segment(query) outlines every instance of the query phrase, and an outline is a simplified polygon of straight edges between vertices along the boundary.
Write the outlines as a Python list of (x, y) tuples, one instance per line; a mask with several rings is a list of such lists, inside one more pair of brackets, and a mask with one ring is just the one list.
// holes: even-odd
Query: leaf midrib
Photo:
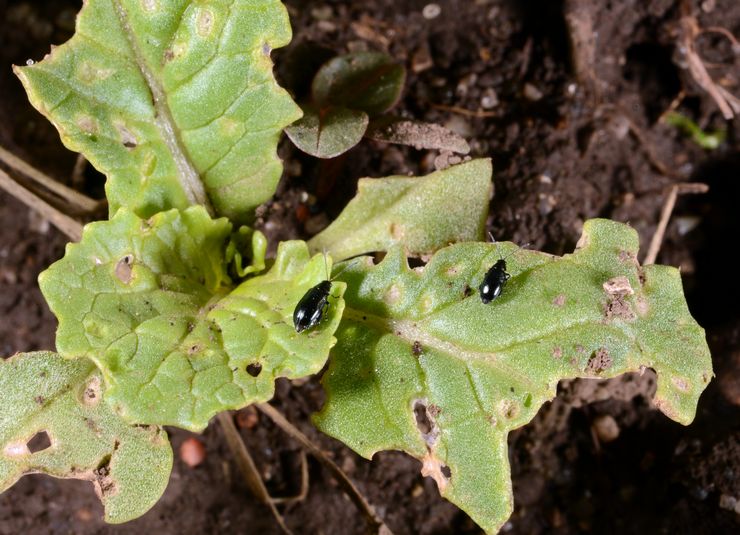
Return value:
[(133, 32), (129, 23), (127, 14), (119, 0), (112, 0), (124, 34), (132, 50), (135, 62), (151, 93), (153, 105), (155, 109), (154, 121), (172, 157), (178, 172), (178, 180), (190, 204), (204, 206), (211, 216), (216, 215), (209, 199), (200, 175), (188, 157), (186, 148), (177, 133), (177, 127), (170, 111), (163, 88), (153, 73), (146, 64), (137, 43), (133, 37)]

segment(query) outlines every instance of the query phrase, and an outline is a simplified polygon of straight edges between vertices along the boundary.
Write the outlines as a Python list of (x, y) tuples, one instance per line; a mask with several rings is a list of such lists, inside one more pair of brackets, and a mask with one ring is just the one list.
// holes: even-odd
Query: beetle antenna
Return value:
[(527, 243), (523, 245), (518, 247), (517, 249), (513, 250), (507, 255), (502, 259), (506, 260), (507, 259), (519, 250), (528, 248), (531, 244), (531, 242), (527, 242)]
[(326, 280), (329, 280), (329, 273), (327, 259), (327, 255), (326, 248), (324, 248), (323, 251), (323, 256), (325, 267), (325, 272)]
[(351, 262), (350, 262), (343, 266), (341, 268), (330, 280), (334, 280), (335, 279), (340, 275), (347, 269), (352, 266), (358, 263), (358, 262), (362, 259), (358, 258)]

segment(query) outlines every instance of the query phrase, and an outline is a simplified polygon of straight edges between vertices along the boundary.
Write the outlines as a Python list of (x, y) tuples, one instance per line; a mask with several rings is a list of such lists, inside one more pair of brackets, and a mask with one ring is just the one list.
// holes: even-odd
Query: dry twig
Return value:
[(282, 530), (288, 535), (292, 535), (291, 531), (287, 526), (277, 509), (274, 502), (268, 492), (257, 469), (253, 459), (249, 453), (234, 423), (230, 412), (225, 411), (218, 414), (217, 418), (223, 430), (228, 445), (235, 459), (237, 465), (244, 479), (254, 496), (270, 508), (272, 513)]
[(429, 103), (432, 108), (471, 117), (480, 118), (497, 117), (498, 113), (493, 111), (471, 110), (464, 108), (456, 106), (452, 106), (440, 104), (433, 103)]
[[(726, 120), (731, 120), (735, 114), (740, 114), (740, 99), (731, 94), (728, 90), (716, 84), (709, 74), (705, 65), (696, 49), (696, 39), (702, 32), (695, 17), (691, 13), (689, 4), (684, 1), (683, 8), (684, 13), (680, 20), (680, 33), (679, 37), (680, 49), (685, 53), (689, 71), (696, 83), (706, 91), (715, 102)], [(714, 27), (710, 31), (722, 33), (724, 35), (730, 34)], [(732, 36), (733, 45), (737, 42)]]
[(662, 208), (659, 223), (653, 236), (647, 253), (643, 262), (643, 265), (654, 264), (658, 256), (670, 218), (679, 194), (699, 194), (706, 193), (709, 189), (708, 184), (698, 183), (679, 183), (670, 187)]
[(27, 177), (47, 190), (52, 193), (58, 198), (70, 204), (75, 211), (87, 214), (96, 212), (105, 202), (92, 199), (57, 181), (47, 175), (16, 156), (6, 149), (0, 146), (0, 160), (15, 171)]
[(73, 241), (80, 241), (82, 234), (82, 224), (74, 219), (63, 213), (42, 199), (34, 193), (26, 189), (16, 182), (4, 171), (0, 170), (0, 187), (51, 222), (56, 227), (65, 234)]
[(288, 435), (295, 440), (310, 453), (326, 468), (332, 473), (349, 497), (361, 511), (376, 532), (385, 535), (393, 535), (390, 530), (350, 479), (326, 454), (305, 435), (288, 421), (277, 409), (266, 403), (262, 403), (255, 406), (267, 416)]

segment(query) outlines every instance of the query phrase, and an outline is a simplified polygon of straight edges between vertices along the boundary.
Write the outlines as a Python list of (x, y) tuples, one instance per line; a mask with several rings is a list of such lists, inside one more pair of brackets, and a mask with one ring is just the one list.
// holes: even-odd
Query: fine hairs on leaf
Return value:
[[(323, 322), (307, 334), (296, 333), (292, 323), (293, 308), (305, 292), (325, 278), (325, 256), (319, 253), (311, 259), (304, 241), (282, 242), (270, 270), (234, 285), (227, 274), (225, 256), (231, 225), (226, 219), (211, 220), (203, 207), (195, 206), (187, 209), (162, 212), (145, 221), (123, 208), (109, 221), (86, 225), (81, 243), (68, 245), (66, 255), (40, 276), (40, 287), (59, 322), (56, 347), (64, 357), (92, 359), (101, 370), (106, 383), (106, 401), (126, 420), (142, 424), (174, 425), (196, 431), (204, 430), (210, 418), (222, 410), (237, 409), (272, 397), (276, 377), (298, 378), (318, 372), (326, 361), (343, 308), (343, 282), (331, 285), (332, 304)], [(252, 254), (255, 263), (264, 265), (263, 237), (253, 241), (256, 247)]]
[(106, 189), (111, 215), (124, 206), (143, 218), (170, 208), (184, 208), (192, 203), (206, 206), (211, 214), (227, 216), (235, 223), (250, 222), (255, 208), (273, 195), (283, 167), (276, 156), (276, 146), (282, 128), (300, 117), (300, 110), (272, 76), (271, 49), (286, 45), (292, 37), (287, 12), (280, 0), (235, 0), (230, 6), (221, 2), (137, 2), (122, 0), (88, 0), (77, 17), (76, 33), (70, 41), (56, 48), (41, 62), (15, 69), (27, 91), (31, 103), (56, 126), (66, 147), (83, 154), (107, 178)]
[[(37, 352), (16, 355), (0, 362), (0, 390), (3, 394), (3, 402), (0, 406), (0, 491), (4, 491), (26, 473), (42, 473), (61, 478), (71, 478), (91, 481), (104, 506), (106, 521), (112, 523), (126, 522), (143, 514), (153, 506), (162, 495), (168, 483), (173, 460), (173, 454), (166, 432), (159, 427), (133, 426), (114, 414), (104, 401), (102, 378), (91, 361), (85, 359), (67, 360), (52, 352)], [(40, 432), (46, 433), (49, 441), (48, 447), (38, 451), (28, 448), (28, 441)]]
[[(513, 505), (506, 439), (508, 432), (529, 422), (543, 403), (555, 397), (558, 380), (575, 377), (609, 377), (650, 367), (659, 374), (655, 405), (670, 418), (686, 425), (693, 420), (698, 399), (712, 375), (711, 360), (703, 331), (691, 317), (683, 297), (678, 269), (661, 266), (640, 266), (637, 262), (637, 233), (626, 225), (605, 220), (586, 221), (578, 250), (561, 258), (519, 248), (511, 243), (462, 243), (439, 250), (423, 269), (410, 270), (400, 248), (393, 248), (378, 266), (368, 258), (347, 269), (339, 278), (347, 283), (346, 307), (324, 381), (328, 399), (315, 420), (321, 430), (344, 442), (366, 458), (383, 449), (403, 450), (422, 461), (422, 473), (435, 479), (441, 494), (464, 510), (485, 530), (495, 534), (511, 514)], [(501, 296), (485, 305), (475, 289), (500, 255), (506, 258), (511, 278)]]

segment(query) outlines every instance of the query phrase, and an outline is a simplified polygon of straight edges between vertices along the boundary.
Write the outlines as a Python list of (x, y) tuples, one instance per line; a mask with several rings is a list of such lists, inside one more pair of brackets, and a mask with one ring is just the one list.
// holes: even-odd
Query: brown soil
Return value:
[[(288, 1), (296, 37), (291, 47), (275, 53), (280, 79), (300, 96), (320, 60), (335, 52), (367, 48), (386, 50), (409, 67), (406, 93), (397, 111), (408, 117), (444, 124), (469, 140), (473, 155), (493, 157), (496, 192), (489, 226), (494, 235), (558, 254), (572, 250), (585, 218), (606, 217), (632, 223), (646, 246), (656, 227), (665, 187), (680, 180), (703, 181), (711, 186), (709, 195), (679, 200), (658, 262), (681, 267), (690, 308), (707, 330), (717, 376), (701, 399), (696, 420), (689, 428), (672, 422), (649, 405), (656, 377), (631, 375), (608, 381), (562, 381), (560, 397), (543, 407), (533, 422), (509, 436), (516, 509), (504, 533), (738, 533), (740, 489), (740, 294), (735, 265), (723, 253), (740, 235), (738, 121), (724, 123), (715, 104), (691, 78), (677, 42), (681, 5), (671, 0), (582, 1), (578, 0), (440, 0), (441, 16), (427, 21), (421, 14), (427, 1), (417, 0)], [(131, 524), (106, 526), (90, 483), (27, 476), (0, 498), (0, 533), (279, 533), (270, 513), (250, 496), (239, 477), (217, 425), (205, 431), (206, 462), (193, 469), (177, 458), (168, 490), (152, 511)], [(420, 463), (397, 452), (380, 453), (371, 464), (312, 428), (308, 415), (322, 404), (321, 387), (313, 379), (298, 387), (279, 381), (275, 405), (328, 452), (348, 472), (397, 534), (451, 534), (480, 533), (466, 515), (439, 497), (433, 482), (419, 474)], [(62, 147), (53, 128), (31, 109), (9, 65), (41, 58), (51, 44), (69, 38), (79, 1), (0, 2), (0, 144), (67, 183), (76, 157)], [(275, 200), (263, 209), (262, 226), (272, 240), (310, 236), (332, 219), (352, 195), (357, 177), (431, 171), (437, 153), (365, 141), (344, 157), (318, 163), (283, 142), (286, 173)], [(55, 323), (36, 286), (37, 273), (63, 254), (65, 238), (10, 197), (0, 193), (0, 342), (3, 354), (52, 347)], [(287, 524), (299, 534), (362, 534), (366, 524), (325, 471), (310, 458), (310, 489), (306, 500), (284, 510)], [(262, 417), (243, 434), (273, 495), (294, 493), (298, 487), (298, 447)], [(703, 34), (697, 45), (714, 78), (738, 95), (738, 51), (720, 34)], [(729, 138), (718, 150), (706, 151), (658, 119), (680, 94), (686, 95), (677, 109), (707, 130), (726, 128)], [(687, 4), (701, 28), (720, 26), (740, 36), (740, 4), (733, 0), (693, 0)], [(101, 177), (88, 169), (86, 191), (100, 194)], [(175, 452), (190, 433), (170, 429)], [(241, 421), (254, 423), (254, 414), (245, 414)]]

